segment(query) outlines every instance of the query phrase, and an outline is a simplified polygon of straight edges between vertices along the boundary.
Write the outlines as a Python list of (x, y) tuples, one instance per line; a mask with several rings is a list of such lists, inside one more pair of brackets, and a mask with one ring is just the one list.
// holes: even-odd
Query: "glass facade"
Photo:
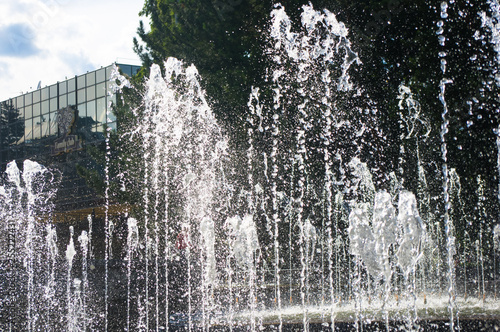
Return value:
[[(56, 209), (61, 211), (87, 207), (97, 203), (97, 198), (93, 191), (85, 185), (85, 181), (77, 175), (76, 168), (77, 164), (99, 170), (102, 169), (102, 165), (96, 165), (87, 153), (87, 147), (103, 144), (105, 136), (105, 124), (116, 129), (116, 119), (111, 112), (111, 106), (116, 97), (111, 95), (111, 84), (110, 79), (113, 66), (112, 65), (18, 96), (0, 103), (0, 171), (4, 172), (8, 162), (16, 160), (20, 168), (24, 159), (34, 160), (50, 168), (57, 169), (62, 175), (56, 202)], [(128, 76), (136, 74), (140, 67), (122, 64), (117, 64), (121, 71)], [(69, 119), (66, 128), (62, 119)]]

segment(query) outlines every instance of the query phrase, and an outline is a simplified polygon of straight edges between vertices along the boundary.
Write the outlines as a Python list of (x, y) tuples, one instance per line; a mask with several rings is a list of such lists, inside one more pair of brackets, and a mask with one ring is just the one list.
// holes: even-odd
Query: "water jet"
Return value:
[[(392, 106), (397, 106), (398, 156), (395, 163), (377, 164), (374, 159), (386, 157), (381, 150), (391, 142), (378, 117), (384, 105), (375, 105), (352, 72), (364, 70), (348, 27), (331, 12), (308, 5), (302, 8), (301, 24), (298, 29), (281, 5), (272, 10), (267, 50), (269, 62), (267, 86), (252, 88), (246, 110), (246, 145), (235, 151), (209, 104), (196, 67), (174, 58), (151, 67), (138, 105), (130, 105), (135, 124), (121, 133), (117, 144), (109, 129), (104, 140), (105, 164), (103, 172), (106, 186), (102, 214), (85, 217), (80, 228), (68, 225), (65, 238), (56, 234), (51, 202), (57, 186), (57, 171), (27, 160), (20, 171), (16, 162), (9, 163), (0, 185), (0, 216), (5, 256), (1, 266), (1, 329), (6, 330), (57, 330), (62, 320), (68, 331), (113, 330), (139, 331), (190, 330), (338, 330), (363, 329), (445, 330), (499, 327), (500, 303), (497, 298), (500, 227), (492, 211), (499, 213), (499, 198), (485, 192), (491, 187), (500, 188), (500, 130), (483, 134), (498, 144), (489, 152), (498, 159), (497, 178), (463, 179), (451, 152), (454, 139), (450, 133), (449, 90), (455, 81), (449, 76), (454, 57), (443, 50), (436, 55), (440, 76), (435, 93), (441, 123), (437, 133), (420, 107), (418, 96), (405, 82), (398, 82)], [(445, 48), (452, 1), (439, 6), (436, 43)], [(498, 5), (491, 0), (491, 13), (480, 13), (484, 23), (483, 36), (492, 35), (490, 46), (496, 47)], [(472, 197), (465, 197), (461, 184), (474, 182), (475, 215), (461, 214)], [(116, 209), (121, 193), (134, 192), (133, 203), (124, 210)], [(129, 86), (128, 78), (115, 71), (111, 83), (119, 90)]]

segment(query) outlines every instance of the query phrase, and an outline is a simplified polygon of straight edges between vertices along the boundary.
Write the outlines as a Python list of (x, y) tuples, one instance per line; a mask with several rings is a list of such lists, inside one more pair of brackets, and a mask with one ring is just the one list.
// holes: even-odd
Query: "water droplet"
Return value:
[(441, 3), (441, 18), (447, 18), (448, 16), (447, 12), (446, 12), (448, 7), (448, 3), (444, 1), (442, 2)]
[(440, 46), (445, 46), (445, 42), (446, 38), (444, 36), (440, 35), (438, 38)]

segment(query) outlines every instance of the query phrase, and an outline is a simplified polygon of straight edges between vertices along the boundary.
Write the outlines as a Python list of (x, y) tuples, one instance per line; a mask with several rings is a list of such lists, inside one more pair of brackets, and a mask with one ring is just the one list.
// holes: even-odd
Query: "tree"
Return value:
[[(319, 89), (321, 70), (338, 71), (349, 50), (340, 47), (337, 60), (317, 67), (314, 78), (302, 83), (294, 80), (300, 64), (291, 60), (274, 61), (283, 50), (274, 49), (272, 40), (269, 36), (270, 22), (269, 13), (275, 6), (272, 1), (223, 1), (147, 0), (141, 14), (152, 20), (148, 31), (141, 22), (134, 45), (144, 64), (140, 74), (132, 80), (136, 88), (125, 92), (125, 103), (116, 107), (119, 129), (111, 134), (111, 178), (121, 175), (127, 183), (127, 191), (120, 191), (121, 182), (111, 183), (111, 198), (126, 202), (142, 202), (144, 186), (140, 164), (144, 152), (140, 145), (133, 145), (125, 135), (140, 121), (142, 84), (153, 62), (163, 66), (163, 60), (172, 56), (197, 65), (211, 107), (229, 139), (231, 159), (225, 172), (232, 185), (231, 212), (219, 210), (221, 221), (230, 213), (243, 214), (256, 207), (250, 202), (258, 196), (254, 188), (263, 186), (262, 196), (269, 202), (255, 216), (262, 242), (269, 243), (269, 216), (274, 215), (269, 200), (273, 195), (273, 180), (278, 192), (287, 194), (278, 207), (293, 206), (299, 197), (311, 203), (302, 210), (303, 219), (310, 218), (319, 227), (326, 217), (319, 206), (325, 201), (327, 176), (325, 156), (329, 155), (330, 170), (335, 178), (335, 189), (349, 200), (360, 198), (350, 186), (349, 162), (354, 156), (365, 160), (372, 171), (376, 188), (396, 191), (402, 188), (418, 193), (421, 213), (442, 223), (435, 211), (443, 211), (443, 139), (446, 144), (448, 168), (456, 168), (462, 191), (455, 208), (451, 210), (459, 240), (466, 228), (473, 240), (478, 237), (486, 218), (497, 213), (497, 205), (488, 206), (478, 217), (476, 205), (482, 196), (495, 203), (497, 185), (495, 181), (486, 182), (483, 195), (477, 192), (478, 177), (497, 179), (495, 136), (492, 131), (498, 127), (498, 87), (495, 82), (497, 71), (496, 55), (478, 11), (492, 14), (488, 5), (477, 2), (455, 3), (447, 9), (448, 17), (440, 17), (441, 9), (426, 1), (316, 1), (315, 9), (327, 8), (348, 26), (351, 50), (358, 55), (361, 65), (353, 64), (348, 71), (355, 88), (350, 93), (333, 92), (335, 116), (349, 124), (331, 127), (329, 147), (323, 143), (326, 106), (321, 102), (325, 92)], [(277, 82), (273, 81), (272, 72), (281, 67), (291, 80), (282, 82), (285, 96), (278, 126), (279, 138), (273, 136), (273, 99)], [(307, 99), (309, 129), (303, 138), (307, 153), (303, 154), (306, 171), (300, 175), (296, 157), (300, 150), (297, 130), (303, 120), (299, 110)], [(300, 13), (305, 1), (285, 1), (284, 6), (291, 19), (293, 31), (300, 31)], [(278, 141), (277, 177), (272, 180), (271, 163), (274, 138)], [(448, 133), (443, 131), (444, 100), (447, 106)], [(183, 200), (172, 202), (172, 214), (179, 214)], [(337, 231), (345, 231), (346, 206), (339, 206), (344, 222)], [(253, 87), (259, 87), (259, 98), (248, 102)], [(308, 184), (304, 191), (297, 190), (302, 176)], [(426, 183), (417, 175), (422, 169), (427, 178)], [(104, 188), (102, 176), (94, 179)], [(260, 106), (264, 111), (260, 116), (254, 112)], [(442, 80), (448, 78), (454, 83), (443, 85)], [(138, 214), (146, 208), (139, 203), (137, 208)], [(439, 36), (445, 36), (444, 46), (440, 44)], [(326, 34), (319, 29), (318, 38)], [(452, 197), (459, 197), (455, 188)], [(304, 96), (299, 88), (309, 92)]]
[(10, 101), (6, 101), (1, 104), (0, 115), (0, 152), (2, 155), (1, 160), (6, 161), (10, 161), (22, 157), (22, 151), (19, 146), (18, 141), (24, 137), (24, 122), (18, 109), (15, 108)]

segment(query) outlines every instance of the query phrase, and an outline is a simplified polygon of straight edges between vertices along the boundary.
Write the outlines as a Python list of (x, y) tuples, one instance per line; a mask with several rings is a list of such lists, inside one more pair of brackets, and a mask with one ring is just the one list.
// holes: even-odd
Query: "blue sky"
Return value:
[(13, 57), (20, 57), (20, 58), (33, 56), (38, 54), (40, 50), (35, 44), (33, 38), (30, 37), (34, 35), (34, 30), (29, 25), (22, 23), (14, 23), (0, 27), (0, 56)]
[(141, 64), (132, 49), (133, 45), (132, 40), (141, 19), (138, 15), (145, 0), (9, 0), (0, 2), (0, 100), (11, 98), (36, 88), (40, 80), (43, 87), (65, 79), (115, 62)]

